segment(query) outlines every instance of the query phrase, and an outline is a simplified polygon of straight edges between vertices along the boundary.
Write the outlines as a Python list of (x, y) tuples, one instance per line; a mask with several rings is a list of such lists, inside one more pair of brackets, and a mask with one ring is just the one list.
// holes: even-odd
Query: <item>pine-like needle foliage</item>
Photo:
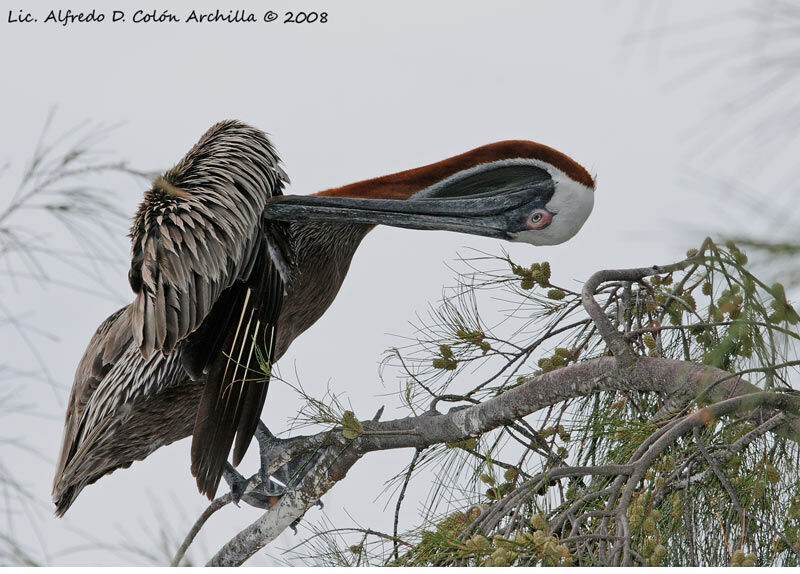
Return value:
[[(86, 121), (59, 134), (52, 133), (55, 115), (52, 111), (47, 118), (39, 140), (26, 166), (21, 170), (13, 170), (10, 163), (0, 169), (0, 330), (1, 340), (20, 344), (16, 354), (7, 353), (0, 360), (0, 415), (40, 417), (42, 406), (22, 402), (23, 390), (42, 380), (52, 388), (54, 396), (63, 401), (60, 378), (51, 374), (42, 343), (55, 337), (35, 309), (25, 309), (18, 297), (32, 287), (48, 287), (60, 293), (64, 290), (93, 293), (113, 298), (114, 293), (104, 282), (103, 272), (109, 264), (120, 262), (121, 245), (113, 241), (124, 227), (125, 218), (118, 208), (119, 196), (109, 187), (107, 178), (122, 174), (143, 176), (101, 150), (112, 128)], [(0, 530), (0, 565), (36, 565), (49, 563), (47, 541), (41, 538), (37, 546), (19, 542), (19, 531), (25, 526), (36, 533), (40, 517), (51, 517), (51, 504), (27, 486), (19, 465), (10, 463), (22, 453), (45, 463), (49, 475), (52, 461), (38, 453), (26, 438), (17, 436), (20, 430), (6, 419), (0, 439), (0, 496), (3, 501), (0, 512), (5, 527)]]
[[(726, 565), (798, 565), (800, 554), (800, 488), (798, 435), (779, 431), (788, 414), (750, 404), (745, 415), (711, 399), (707, 387), (692, 396), (678, 397), (652, 392), (601, 392), (564, 402), (482, 435), (421, 451), (393, 483), (399, 489), (425, 468), (435, 477), (425, 504), (424, 526), (408, 533), (381, 534), (362, 527), (356, 533), (324, 528), (314, 533), (315, 563), (333, 556), (337, 564), (452, 565)], [(418, 326), (418, 339), (403, 349), (394, 349), (386, 361), (406, 373), (401, 396), (412, 413), (447, 403), (464, 406), (486, 400), (548, 372), (610, 354), (581, 303), (581, 294), (555, 282), (548, 261), (524, 266), (504, 257), (470, 259), (457, 284)], [(780, 284), (765, 284), (747, 270), (747, 256), (736, 244), (707, 241), (689, 252), (680, 270), (635, 281), (610, 281), (602, 284), (594, 297), (638, 356), (670, 358), (719, 368), (771, 392), (789, 396), (797, 386), (799, 318)], [(483, 301), (501, 311), (482, 312)], [(489, 316), (503, 318), (490, 325)]]

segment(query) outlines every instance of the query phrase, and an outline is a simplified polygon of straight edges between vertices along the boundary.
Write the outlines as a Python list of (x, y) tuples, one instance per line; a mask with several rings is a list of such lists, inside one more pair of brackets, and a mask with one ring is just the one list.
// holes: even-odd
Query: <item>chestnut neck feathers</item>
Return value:
[(408, 199), (415, 194), (457, 173), (482, 164), (504, 160), (521, 158), (538, 160), (556, 168), (578, 183), (591, 189), (595, 186), (594, 180), (586, 169), (566, 155), (545, 145), (525, 140), (508, 140), (485, 145), (467, 152), (429, 165), (347, 185), (319, 192), (313, 195), (335, 197), (397, 199)]

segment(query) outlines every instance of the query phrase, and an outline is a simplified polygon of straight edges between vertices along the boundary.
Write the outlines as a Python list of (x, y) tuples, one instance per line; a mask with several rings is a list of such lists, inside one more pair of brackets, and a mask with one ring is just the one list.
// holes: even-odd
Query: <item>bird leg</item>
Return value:
[(294, 458), (281, 466), (270, 475), (269, 470), (273, 460), (277, 457), (291, 444), (307, 437), (296, 437), (288, 439), (279, 439), (272, 434), (263, 422), (259, 421), (254, 435), (259, 445), (259, 453), (261, 462), (259, 471), (246, 479), (227, 461), (222, 475), (230, 487), (233, 502), (237, 505), (241, 501), (258, 508), (268, 509), (275, 505), (282, 495), (298, 483), (314, 465), (316, 454), (304, 455)]
[(260, 472), (246, 478), (235, 469), (230, 463), (226, 462), (223, 471), (223, 477), (231, 489), (231, 493), (232, 501), (238, 506), (241, 501), (258, 508), (269, 509), (277, 502), (284, 492), (284, 488), (271, 480), (265, 483), (255, 479), (260, 478)]

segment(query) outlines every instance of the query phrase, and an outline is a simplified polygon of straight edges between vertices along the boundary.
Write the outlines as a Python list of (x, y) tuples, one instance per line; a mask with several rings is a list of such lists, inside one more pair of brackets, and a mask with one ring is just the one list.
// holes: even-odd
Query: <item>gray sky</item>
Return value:
[[(571, 2), (283, 2), (268, 7), (282, 14), (286, 9), (327, 10), (328, 24), (111, 24), (83, 25), (7, 24), (7, 1), (0, 15), (0, 53), (4, 54), (0, 160), (12, 166), (1, 176), (0, 203), (6, 203), (34, 146), (49, 108), (58, 105), (54, 135), (86, 119), (109, 124), (124, 122), (102, 147), (140, 169), (168, 169), (217, 120), (236, 117), (270, 133), (292, 180), (288, 193), (303, 194), (432, 162), (493, 141), (512, 138), (539, 141), (567, 153), (598, 177), (595, 210), (582, 231), (570, 242), (553, 248), (536, 248), (463, 235), (380, 228), (370, 234), (355, 257), (345, 285), (328, 313), (295, 343), (279, 364), (282, 375), (319, 397), (329, 384), (364, 419), (385, 403), (387, 417), (403, 416), (392, 393), (400, 382), (391, 371), (379, 382), (378, 365), (384, 351), (414, 332), (409, 322), (454, 281), (445, 264), (472, 248), (499, 254), (504, 247), (520, 264), (548, 259), (561, 283), (584, 279), (599, 268), (647, 265), (675, 260), (712, 230), (769, 232), (755, 214), (732, 200), (736, 192), (757, 206), (781, 180), (775, 174), (799, 151), (796, 141), (783, 142), (778, 153), (765, 151), (765, 135), (747, 130), (758, 118), (753, 102), (785, 105), (776, 89), (740, 108), (730, 104), (731, 85), (740, 86), (753, 71), (735, 59), (758, 41), (746, 19), (731, 16), (743, 1), (638, 3), (633, 1)], [(87, 488), (62, 521), (50, 517), (48, 507), (33, 524), (20, 516), (8, 527), (35, 552), (59, 564), (141, 563), (138, 557), (99, 547), (127, 542), (153, 548), (159, 511), (181, 538), (205, 504), (189, 472), (189, 440), (183, 440)], [(60, 445), (64, 406), (75, 368), (98, 322), (131, 298), (127, 280), (127, 224), (119, 223), (115, 251), (120, 263), (102, 270), (117, 299), (29, 283), (14, 286), (0, 275), (2, 302), (58, 338), (34, 337), (59, 388), (55, 393), (39, 381), (25, 382), (17, 402), (33, 405), (37, 416), (3, 413), (3, 436), (23, 437), (41, 453), (40, 458), (0, 443), (0, 461), (34, 492), (33, 506), (48, 504), (54, 462)], [(327, 518), (339, 526), (366, 525), (389, 532), (394, 501), (382, 492), (384, 482), (409, 462), (410, 452), (370, 455), (324, 498)], [(201, 560), (258, 515), (255, 510), (231, 508), (211, 519), (195, 555)], [(263, 418), (275, 432), (283, 430), (300, 399), (282, 384), (272, 385)], [(4, 363), (23, 369), (36, 369), (35, 358), (7, 325), (0, 325)], [(132, 214), (145, 186), (129, 177), (115, 177), (101, 182), (116, 189), (120, 210)], [(429, 486), (422, 477), (411, 484), (402, 522), (409, 527)], [(144, 3), (185, 16), (191, 9), (224, 8), (229, 2)], [(72, 9), (135, 9), (122, 2), (72, 2)], [(41, 21), (60, 2), (24, 2)], [(274, 556), (300, 539), (285, 533), (268, 552)], [(261, 2), (238, 2), (235, 6), (263, 13)], [(66, 264), (58, 278), (82, 281)], [(65, 235), (54, 229), (49, 240), (67, 242)], [(315, 508), (306, 517), (315, 522), (323, 514)], [(708, 182), (726, 180), (722, 193)], [(271, 563), (263, 553), (250, 563)], [(16, 223), (35, 225), (25, 214)], [(253, 456), (241, 468), (255, 469)]]

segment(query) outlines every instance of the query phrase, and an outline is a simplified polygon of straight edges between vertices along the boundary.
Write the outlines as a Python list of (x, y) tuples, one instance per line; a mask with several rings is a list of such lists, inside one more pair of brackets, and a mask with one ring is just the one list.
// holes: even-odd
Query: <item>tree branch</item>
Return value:
[[(341, 479), (362, 456), (373, 451), (406, 448), (422, 449), (435, 444), (454, 442), (495, 429), (539, 410), (572, 398), (588, 396), (601, 391), (624, 391), (657, 392), (667, 395), (695, 396), (702, 390), (707, 390), (710, 400), (726, 402), (726, 409), (709, 411), (709, 415), (738, 413), (762, 420), (774, 416), (780, 408), (786, 419), (773, 431), (800, 443), (800, 396), (788, 393), (766, 392), (742, 379), (720, 369), (672, 359), (639, 357), (622, 377), (615, 358), (604, 357), (551, 371), (480, 404), (452, 409), (446, 414), (433, 413), (382, 422), (363, 421), (364, 433), (354, 440), (345, 440), (340, 433), (325, 432), (308, 438), (311, 443), (320, 444), (320, 458), (315, 467), (271, 509), (229, 541), (209, 562), (210, 567), (240, 565), (298, 519)], [(729, 397), (740, 397), (736, 402), (726, 401)]]
[(616, 329), (603, 310), (594, 298), (597, 288), (603, 283), (610, 281), (639, 281), (646, 277), (654, 275), (673, 272), (687, 267), (694, 259), (688, 259), (681, 262), (669, 265), (617, 270), (603, 270), (595, 273), (585, 283), (581, 293), (581, 302), (594, 323), (599, 333), (618, 362), (621, 370), (632, 368), (638, 358), (626, 342), (624, 336)]
[(182, 559), (198, 533), (213, 514), (228, 504), (232, 501), (232, 495), (229, 493), (213, 500), (206, 509), (196, 521), (180, 546), (173, 559), (170, 566), (175, 567), (179, 566)]
[(396, 561), (399, 559), (398, 529), (399, 523), (399, 515), (405, 495), (405, 493), (416, 465), (421, 453), (421, 450), (417, 449), (410, 463), (403, 482), (396, 505), (394, 517), (393, 532), (394, 537), (393, 552)]

